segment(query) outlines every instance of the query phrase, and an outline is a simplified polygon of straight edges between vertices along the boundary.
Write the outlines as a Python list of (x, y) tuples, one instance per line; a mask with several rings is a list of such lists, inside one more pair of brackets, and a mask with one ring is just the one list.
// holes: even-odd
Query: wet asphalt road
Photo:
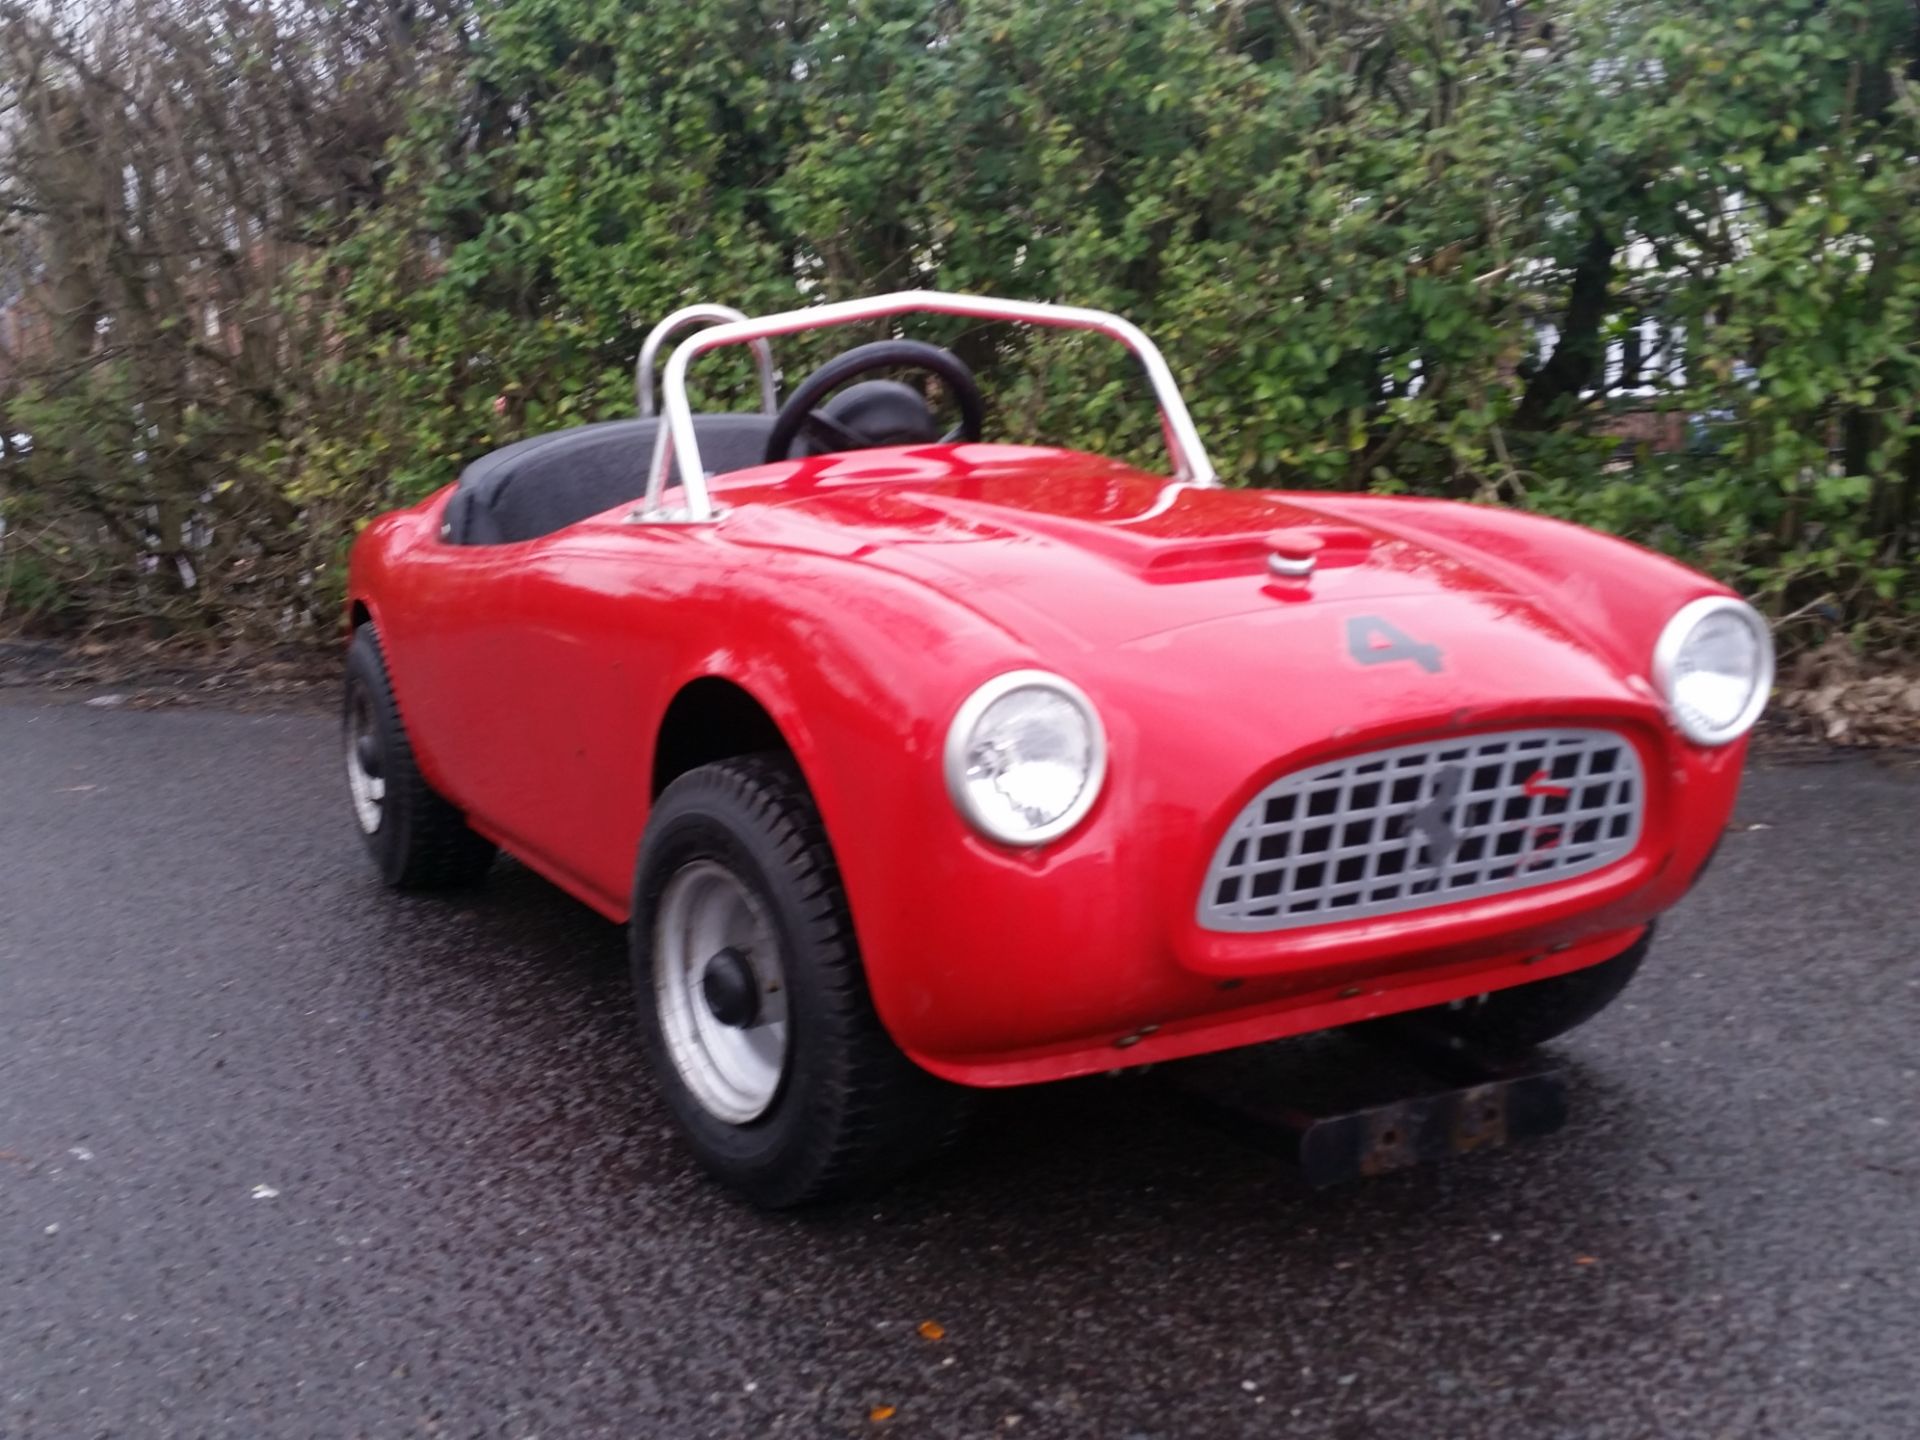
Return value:
[[(872, 1203), (803, 1218), (765, 1218), (734, 1205), (691, 1171), (634, 1064), (619, 933), (516, 868), (463, 899), (395, 898), (377, 888), (351, 831), (326, 716), (97, 710), (0, 695), (0, 1437), (541, 1436), (1503, 1437), (1916, 1437), (1920, 1421), (1920, 778), (1859, 761), (1758, 770), (1714, 873), (1677, 914), (1627, 1000), (1560, 1048), (1572, 1067), (1576, 1114), (1567, 1132), (1528, 1146), (1315, 1195), (1253, 1150), (1195, 1125), (1154, 1080), (1088, 1082), (996, 1100), (961, 1153)], [(1278, 1075), (1368, 1063), (1343, 1040), (1260, 1059)]]

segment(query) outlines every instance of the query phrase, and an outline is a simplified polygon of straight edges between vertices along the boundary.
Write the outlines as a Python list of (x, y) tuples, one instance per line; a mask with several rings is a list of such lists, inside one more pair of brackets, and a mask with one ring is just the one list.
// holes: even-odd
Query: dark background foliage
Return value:
[[(0, 1), (0, 617), (259, 637), (329, 633), (346, 541), (370, 513), (429, 492), (480, 451), (529, 431), (631, 412), (631, 360), (653, 319), (694, 299), (762, 309), (917, 285), (1098, 305), (1128, 313), (1162, 344), (1231, 483), (1412, 491), (1533, 507), (1624, 533), (1710, 568), (1772, 610), (1789, 644), (1842, 628), (1867, 647), (1901, 644), (1920, 626), (1920, 7), (1911, 0), (1558, 0), (1220, 0), (783, 0), (306, 0), (306, 4), (124, 0), (61, 7)], [(1155, 456), (1156, 420), (1118, 352), (1084, 339), (915, 322), (983, 370), (996, 434)], [(708, 404), (747, 397), (745, 365), (717, 358), (700, 370)], [(824, 353), (812, 340), (781, 347), (791, 377)]]

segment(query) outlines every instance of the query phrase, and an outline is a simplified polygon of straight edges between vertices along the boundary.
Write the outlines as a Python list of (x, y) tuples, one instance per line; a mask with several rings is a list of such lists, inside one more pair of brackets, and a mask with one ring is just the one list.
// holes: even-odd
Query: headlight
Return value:
[(1774, 673), (1774, 653), (1771, 633), (1764, 619), (1747, 604), (1731, 597), (1706, 597), (1687, 604), (1667, 623), (1654, 650), (1653, 677), (1667, 700), (1676, 723), (1688, 738), (1705, 745), (1726, 744), (1745, 734), (1757, 720), (1770, 694)]
[(1024, 670), (1005, 673), (985, 683), (961, 705), (949, 729), (944, 754), (946, 781), (955, 804), (974, 826), (991, 839), (1014, 845), (1037, 845), (1061, 836), (1078, 824), (1097, 799), (1106, 768), (1106, 741), (1090, 699), (1069, 681), (1042, 671)]

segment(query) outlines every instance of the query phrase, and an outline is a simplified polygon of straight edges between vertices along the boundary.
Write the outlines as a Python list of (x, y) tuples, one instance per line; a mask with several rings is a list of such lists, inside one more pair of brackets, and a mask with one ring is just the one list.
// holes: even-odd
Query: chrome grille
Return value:
[(1553, 882), (1594, 871), (1629, 854), (1640, 836), (1644, 783), (1637, 751), (1622, 735), (1598, 729), (1543, 728), (1497, 732), (1436, 744), (1408, 745), (1362, 755), (1287, 775), (1257, 794), (1229, 827), (1207, 873), (1197, 917), (1204, 928), (1219, 931), (1267, 931), (1396, 913)]

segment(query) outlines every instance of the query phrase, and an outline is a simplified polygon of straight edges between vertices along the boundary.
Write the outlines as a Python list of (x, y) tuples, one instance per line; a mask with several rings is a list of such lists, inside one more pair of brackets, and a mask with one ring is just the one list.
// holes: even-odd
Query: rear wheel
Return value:
[(1487, 993), (1416, 1013), (1477, 1049), (1498, 1056), (1517, 1056), (1590, 1020), (1614, 1001), (1637, 972), (1651, 945), (1655, 928), (1651, 923), (1640, 939), (1611, 959), (1559, 976)]
[(927, 1155), (958, 1129), (963, 1093), (919, 1069), (892, 1043), (873, 1008), (840, 881), (817, 811), (796, 768), (783, 756), (758, 755), (704, 765), (674, 780), (655, 805), (640, 851), (631, 934), (633, 985), (654, 1076), (692, 1151), (708, 1171), (762, 1207), (785, 1208), (871, 1189)]
[(343, 726), (347, 778), (355, 821), (383, 880), (393, 888), (430, 889), (473, 883), (487, 872), (497, 848), (468, 828), (460, 812), (428, 785), (419, 771), (393, 695), (380, 645), (371, 625), (362, 625), (354, 634), (347, 657)]

